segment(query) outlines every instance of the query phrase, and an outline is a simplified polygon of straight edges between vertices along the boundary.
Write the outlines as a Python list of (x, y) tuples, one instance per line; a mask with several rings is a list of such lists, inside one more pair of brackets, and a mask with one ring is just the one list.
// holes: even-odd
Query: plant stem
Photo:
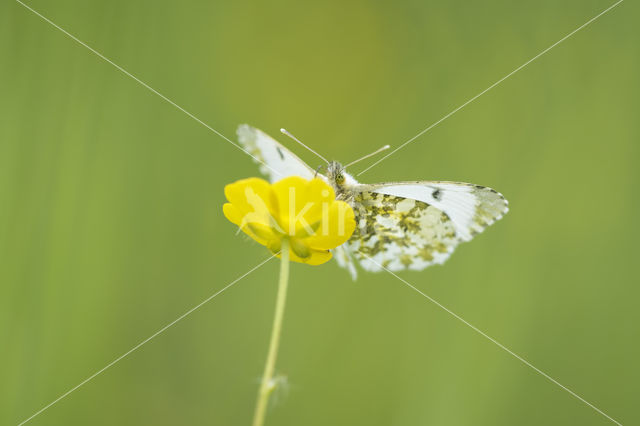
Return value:
[(289, 241), (283, 238), (281, 249), (281, 261), (280, 274), (276, 304), (271, 336), (268, 353), (262, 380), (259, 389), (254, 417), (252, 426), (263, 426), (269, 397), (274, 388), (273, 377), (281, 332), (282, 324), (286, 301), (286, 296), (288, 284), (289, 268)]

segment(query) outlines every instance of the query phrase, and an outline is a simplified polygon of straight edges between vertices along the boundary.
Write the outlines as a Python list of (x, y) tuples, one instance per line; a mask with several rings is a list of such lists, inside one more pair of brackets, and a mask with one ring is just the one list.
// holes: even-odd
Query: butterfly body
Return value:
[(361, 186), (355, 178), (346, 172), (345, 168), (337, 161), (330, 161), (327, 167), (326, 181), (333, 187), (336, 194), (336, 199), (342, 200), (351, 204), (353, 203), (354, 195), (358, 192), (358, 188)]
[(333, 187), (337, 198), (350, 204), (354, 211), (356, 219), (356, 229), (347, 243), (333, 250), (334, 256), (340, 266), (347, 268), (354, 279), (358, 275), (355, 266), (356, 260), (364, 270), (376, 272), (385, 269), (396, 271), (408, 269), (421, 270), (431, 265), (444, 263), (460, 242), (468, 241), (508, 212), (508, 203), (501, 194), (491, 188), (461, 182), (423, 181), (394, 182), (374, 184), (361, 184), (336, 161), (328, 162), (326, 176), (317, 172), (284, 147), (261, 131), (243, 124), (238, 130), (240, 143), (253, 155), (269, 167), (260, 167), (274, 181), (287, 176), (296, 175), (311, 179), (316, 176), (323, 178)]

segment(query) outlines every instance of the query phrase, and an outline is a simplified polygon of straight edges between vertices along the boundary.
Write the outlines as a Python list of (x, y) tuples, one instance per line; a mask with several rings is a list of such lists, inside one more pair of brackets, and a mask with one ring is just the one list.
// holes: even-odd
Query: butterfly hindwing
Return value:
[(470, 184), (454, 182), (430, 182), (402, 182), (355, 186), (352, 198), (357, 220), (357, 228), (348, 244), (350, 250), (365, 270), (380, 271), (380, 265), (393, 271), (405, 269), (421, 270), (433, 264), (443, 263), (459, 243), (468, 240), (508, 212), (507, 202), (502, 195), (489, 188)]
[(433, 264), (444, 262), (459, 242), (453, 223), (442, 210), (418, 200), (370, 191), (362, 191), (355, 194), (353, 200), (354, 210), (356, 214), (356, 229), (347, 244), (350, 251), (364, 269), (370, 271), (380, 271), (383, 267), (393, 271), (405, 269), (421, 270)]
[(348, 242), (331, 250), (333, 257), (337, 262), (339, 266), (348, 270), (351, 276), (352, 280), (356, 281), (357, 277), (357, 271), (354, 257), (351, 251)]
[(312, 179), (316, 173), (313, 169), (289, 150), (269, 136), (260, 130), (245, 124), (239, 126), (237, 132), (240, 144), (254, 157), (254, 161), (260, 165), (260, 170), (263, 174), (267, 175), (272, 183), (289, 176), (299, 176), (308, 179)]

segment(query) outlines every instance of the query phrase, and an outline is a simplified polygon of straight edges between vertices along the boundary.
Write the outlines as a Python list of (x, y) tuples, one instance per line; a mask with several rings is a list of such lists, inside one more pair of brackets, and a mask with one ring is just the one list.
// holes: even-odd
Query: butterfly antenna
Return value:
[(286, 130), (283, 128), (281, 128), (280, 131), (301, 145), (314, 154), (320, 158), (328, 164), (329, 164), (329, 161), (325, 159), (325, 158), (315, 151), (303, 143), (298, 139)]
[(344, 166), (345, 168), (350, 166), (363, 160), (371, 157), (377, 154), (390, 148), (390, 145), (385, 145), (377, 150), (358, 159)]

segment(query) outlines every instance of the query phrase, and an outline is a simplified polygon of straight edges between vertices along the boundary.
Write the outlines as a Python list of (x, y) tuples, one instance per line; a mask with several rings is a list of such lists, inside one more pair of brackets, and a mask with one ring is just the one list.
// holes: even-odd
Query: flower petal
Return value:
[(323, 215), (322, 224), (315, 234), (305, 239), (305, 243), (315, 249), (332, 249), (345, 243), (351, 236), (355, 229), (355, 218), (353, 210), (348, 204), (342, 201), (335, 201), (325, 208), (327, 212)]
[(332, 254), (329, 250), (324, 251), (316, 250), (312, 250), (310, 258), (305, 259), (305, 263), (311, 265), (319, 265), (327, 262), (332, 258)]
[(238, 207), (230, 203), (225, 203), (223, 206), (223, 213), (228, 220), (233, 223), (239, 226), (242, 220), (244, 214), (238, 209)]
[(329, 185), (321, 179), (315, 178), (310, 181), (297, 176), (290, 176), (273, 184), (273, 190), (277, 199), (280, 223), (283, 227), (284, 232), (291, 236), (307, 236), (314, 233), (314, 227), (322, 220), (323, 204), (329, 204), (335, 200), (335, 193)]
[[(304, 263), (310, 265), (319, 265), (325, 263), (331, 259), (332, 255), (330, 251), (326, 250), (311, 250), (309, 256), (305, 258), (299, 256), (290, 248), (290, 260), (294, 262), (300, 263)], [(282, 254), (278, 254), (276, 257), (280, 258)]]
[(258, 178), (249, 178), (240, 180), (234, 183), (226, 185), (224, 189), (225, 195), (228, 201), (235, 206), (242, 212), (246, 213), (252, 211), (260, 213), (264, 213), (265, 210), (271, 213), (273, 212), (273, 195), (271, 185), (265, 180)]

